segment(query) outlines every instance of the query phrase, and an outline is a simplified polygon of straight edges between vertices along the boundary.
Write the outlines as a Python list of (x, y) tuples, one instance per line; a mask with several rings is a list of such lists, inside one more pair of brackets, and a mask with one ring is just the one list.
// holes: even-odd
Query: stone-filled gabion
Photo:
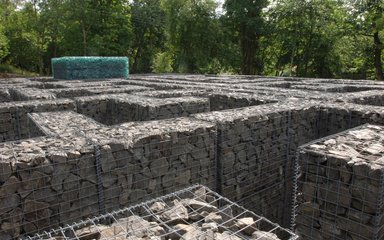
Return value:
[(312, 102), (305, 102), (302, 106), (298, 106), (293, 102), (281, 104), (270, 104), (239, 109), (216, 112), (196, 114), (196, 118), (212, 122), (217, 125), (217, 158), (219, 162), (220, 174), (218, 182), (220, 189), (220, 193), (234, 201), (242, 203), (246, 207), (274, 221), (288, 224), (290, 217), (290, 212), (285, 209), (290, 209), (290, 200), (293, 175), (291, 170), (292, 164), (292, 149), (296, 146), (315, 138), (313, 131), (317, 124), (317, 110)]
[(292, 207), (291, 199), (295, 183), (293, 167), (298, 146), (309, 142), (365, 123), (384, 124), (384, 109), (382, 105), (382, 93), (383, 83), (371, 81), (261, 77), (253, 76), (149, 75), (135, 75), (128, 80), (120, 79), (109, 79), (97, 81), (85, 81), (81, 80), (59, 81), (50, 78), (18, 79), (0, 80), (0, 142), (0, 210), (0, 240), (34, 232), (41, 232), (52, 226), (62, 226), (85, 217), (97, 215), (195, 183), (201, 183), (213, 188), (219, 193), (285, 226), (289, 224)]
[(221, 240), (228, 239), (236, 240), (245, 239), (295, 240), (297, 236), (287, 229), (285, 229), (256, 214), (245, 209), (214, 192), (205, 186), (195, 185), (161, 197), (134, 206), (119, 210), (90, 219), (78, 222), (61, 229), (52, 230), (43, 234), (38, 234), (28, 239), (33, 240), (43, 240), (78, 239), (158, 239), (183, 239), (187, 240), (204, 239), (217, 239)]
[(75, 98), (77, 105), (77, 111), (82, 114), (89, 116), (98, 121), (105, 124), (110, 125), (126, 122), (137, 121), (143, 121), (156, 120), (179, 117), (184, 117), (196, 113), (209, 111), (210, 107), (208, 99), (195, 97), (171, 98), (161, 98), (163, 99), (125, 94), (120, 94), (116, 95), (105, 95), (85, 97)]
[(384, 235), (383, 227), (384, 181), (384, 161), (383, 157), (384, 149), (384, 127), (373, 125), (365, 125), (333, 136), (318, 140), (299, 148), (297, 160), (302, 174), (299, 179), (298, 210), (296, 219), (297, 229), (304, 239), (382, 239)]
[(12, 102), (2, 103), (0, 106), (0, 142), (12, 141), (15, 140), (41, 136), (41, 134), (37, 127), (33, 123), (29, 121), (27, 114), (34, 112), (61, 111), (70, 110), (74, 110), (75, 106), (74, 102), (68, 99), (58, 99), (54, 100), (40, 100), (28, 101)]
[(214, 125), (194, 119), (183, 118), (138, 124), (129, 124), (111, 128), (102, 126), (98, 123), (79, 114), (71, 112), (31, 113), (32, 119), (48, 137), (0, 145), (1, 152), (0, 179), (0, 232), (3, 237), (18, 237), (21, 232), (28, 233), (73, 222), (100, 213), (113, 210), (173, 191), (197, 182), (213, 187), (215, 183)]

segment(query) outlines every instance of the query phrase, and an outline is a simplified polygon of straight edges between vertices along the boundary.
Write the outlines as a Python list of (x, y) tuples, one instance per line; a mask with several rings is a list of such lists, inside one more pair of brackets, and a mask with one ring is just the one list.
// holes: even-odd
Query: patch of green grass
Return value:
[(31, 72), (26, 71), (13, 66), (8, 64), (0, 64), (0, 73), (12, 75), (29, 76), (37, 76), (38, 74)]

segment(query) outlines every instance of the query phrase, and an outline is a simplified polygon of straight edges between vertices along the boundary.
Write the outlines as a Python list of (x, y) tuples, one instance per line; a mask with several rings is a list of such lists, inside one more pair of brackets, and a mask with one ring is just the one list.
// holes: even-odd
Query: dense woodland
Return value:
[(11, 0), (0, 0), (0, 64), (13, 66), (43, 75), (50, 75), (50, 59), (54, 57), (67, 56), (128, 56), (130, 61), (130, 73), (166, 72), (276, 75), (308, 77), (375, 79), (383, 80), (384, 0), (226, 0), (221, 2), (213, 0)]

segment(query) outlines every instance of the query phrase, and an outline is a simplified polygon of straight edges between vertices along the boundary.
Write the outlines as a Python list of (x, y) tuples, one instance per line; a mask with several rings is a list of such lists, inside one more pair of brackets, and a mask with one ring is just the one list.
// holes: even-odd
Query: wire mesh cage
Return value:
[[(23, 80), (22, 86), (4, 86), (6, 102), (0, 106), (0, 190), (0, 239), (21, 237), (61, 226), (109, 212), (117, 211), (127, 206), (163, 195), (197, 183), (205, 185), (232, 201), (285, 227), (290, 218), (292, 190), (301, 190), (293, 176), (298, 174), (294, 160), (297, 147), (306, 142), (367, 122), (383, 122), (379, 108), (365, 110), (368, 106), (332, 103), (321, 104), (318, 100), (331, 94), (321, 95), (314, 94), (317, 101), (305, 101), (307, 92), (288, 89), (275, 93), (276, 87), (260, 86), (259, 80), (245, 78), (238, 90), (226, 88), (233, 79), (209, 79), (193, 76), (180, 78), (176, 76), (142, 76), (127, 80), (89, 81), (35, 81)], [(328, 190), (326, 183), (316, 189), (316, 198), (321, 191), (321, 198), (327, 200), (332, 192), (339, 191), (349, 184), (343, 182)], [(326, 175), (343, 175), (339, 165), (319, 166)], [(323, 179), (322, 175), (313, 177), (314, 166), (308, 166), (308, 180)], [(376, 192), (378, 183), (369, 179), (369, 184), (374, 186), (371, 192)], [(354, 232), (361, 225), (351, 225)], [(300, 200), (293, 197), (293, 205)], [(327, 203), (327, 209), (336, 207)], [(361, 95), (354, 92), (353, 99)], [(300, 101), (288, 97), (297, 96)], [(149, 91), (141, 95), (136, 92)]]
[(53, 230), (25, 238), (30, 240), (45, 239), (65, 239), (69, 240), (76, 239), (169, 239), (266, 239), (276, 240), (281, 239), (288, 239), (292, 240), (297, 239), (297, 236), (289, 230), (285, 229), (274, 223), (252, 212), (247, 210), (223, 197), (206, 187), (201, 185), (195, 185), (173, 193), (129, 207), (104, 214), (97, 217), (74, 223), (65, 227)]
[(383, 161), (384, 145), (384, 127), (375, 125), (365, 125), (309, 143), (299, 148), (297, 157), (296, 172), (298, 180), (295, 211), (296, 229), (304, 239), (361, 239), (365, 240), (378, 239), (383, 239), (384, 235), (383, 221), (384, 167)]

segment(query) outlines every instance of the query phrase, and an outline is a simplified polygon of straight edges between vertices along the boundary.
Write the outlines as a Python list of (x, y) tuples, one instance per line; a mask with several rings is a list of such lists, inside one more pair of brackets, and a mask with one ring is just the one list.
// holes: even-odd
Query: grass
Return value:
[(0, 64), (0, 77), (10, 77), (27, 76), (37, 76), (38, 74), (31, 72), (26, 71), (8, 64)]

